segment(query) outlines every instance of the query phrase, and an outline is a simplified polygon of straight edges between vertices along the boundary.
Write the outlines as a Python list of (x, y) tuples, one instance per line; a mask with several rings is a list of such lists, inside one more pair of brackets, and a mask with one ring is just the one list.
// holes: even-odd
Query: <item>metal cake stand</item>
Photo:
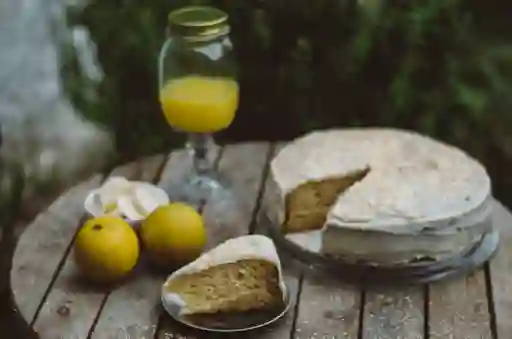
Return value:
[(295, 241), (288, 239), (282, 231), (280, 226), (273, 224), (267, 214), (263, 210), (259, 220), (274, 240), (278, 248), (284, 251), (306, 268), (321, 271), (349, 283), (384, 284), (423, 284), (455, 276), (467, 274), (482, 266), (494, 256), (499, 246), (499, 233), (492, 227), (483, 233), (480, 239), (468, 249), (456, 255), (439, 260), (427, 259), (387, 266), (379, 264), (361, 261), (350, 262), (341, 258), (330, 257), (309, 249)]

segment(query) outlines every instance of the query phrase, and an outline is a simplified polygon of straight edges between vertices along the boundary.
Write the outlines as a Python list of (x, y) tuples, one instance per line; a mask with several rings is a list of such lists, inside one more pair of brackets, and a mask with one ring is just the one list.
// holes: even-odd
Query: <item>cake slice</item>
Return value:
[(174, 272), (164, 284), (163, 289), (164, 299), (178, 304), (181, 308), (179, 314), (184, 316), (239, 312), (270, 309), (283, 305), (285, 290), (279, 258), (272, 240), (262, 235), (248, 235), (228, 240), (208, 252), (201, 255), (198, 259)]

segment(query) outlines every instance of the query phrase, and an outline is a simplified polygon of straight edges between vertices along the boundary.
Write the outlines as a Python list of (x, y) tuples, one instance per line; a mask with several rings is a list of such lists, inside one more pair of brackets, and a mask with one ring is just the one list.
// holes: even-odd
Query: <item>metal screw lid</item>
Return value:
[(228, 22), (228, 14), (214, 7), (206, 6), (188, 6), (172, 11), (168, 17), (168, 21), (171, 34), (176, 34), (190, 40), (202, 41), (209, 40), (228, 33), (230, 29)]

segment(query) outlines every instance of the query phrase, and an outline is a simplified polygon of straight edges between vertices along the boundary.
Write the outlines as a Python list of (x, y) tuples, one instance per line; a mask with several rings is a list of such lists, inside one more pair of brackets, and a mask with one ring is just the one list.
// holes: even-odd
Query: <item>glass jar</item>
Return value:
[(227, 184), (215, 170), (213, 164), (215, 156), (213, 150), (215, 146), (212, 134), (228, 127), (233, 121), (238, 105), (238, 85), (236, 79), (236, 64), (229, 35), (228, 15), (217, 8), (205, 6), (190, 6), (173, 11), (169, 15), (168, 38), (162, 47), (159, 58), (158, 76), (161, 106), (166, 120), (174, 131), (188, 133), (187, 147), (192, 158), (190, 170), (186, 178), (182, 178), (167, 189), (172, 198), (196, 204), (226, 194)]

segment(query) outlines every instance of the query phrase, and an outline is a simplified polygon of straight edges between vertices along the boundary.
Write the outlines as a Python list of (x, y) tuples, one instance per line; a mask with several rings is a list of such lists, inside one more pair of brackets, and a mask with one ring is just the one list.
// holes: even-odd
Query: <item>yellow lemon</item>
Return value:
[(143, 243), (148, 252), (151, 259), (161, 266), (168, 267), (173, 266), (182, 265), (194, 260), (201, 254), (206, 242), (206, 233), (203, 218), (193, 207), (186, 204), (177, 202), (162, 206), (153, 211), (143, 222), (140, 229), (140, 235)]
[(137, 262), (139, 255), (139, 245), (137, 235), (131, 226), (126, 222), (118, 217), (110, 216), (101, 216), (89, 220), (82, 226), (77, 235), (74, 245), (74, 255), (76, 264), (82, 273), (88, 278), (96, 282), (106, 283), (121, 279), (133, 269)]

